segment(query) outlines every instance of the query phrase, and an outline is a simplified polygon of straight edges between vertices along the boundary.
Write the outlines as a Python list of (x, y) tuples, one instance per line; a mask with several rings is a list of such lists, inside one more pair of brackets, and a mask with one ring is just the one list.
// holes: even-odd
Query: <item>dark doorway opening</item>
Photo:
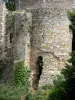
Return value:
[(72, 44), (72, 51), (75, 51), (75, 32), (73, 32)]
[(37, 72), (37, 80), (41, 80), (40, 79), (42, 73), (43, 67), (43, 57), (42, 56), (38, 56), (37, 61), (37, 66), (36, 70)]
[[(74, 55), (75, 49), (75, 30), (72, 26), (72, 36), (73, 34), (72, 41), (72, 51)], [(72, 65), (75, 66), (75, 60), (73, 59), (75, 59), (73, 55), (72, 58)]]
[(36, 74), (34, 74), (33, 79), (32, 86), (35, 91), (38, 89), (38, 86), (40, 78), (42, 74), (43, 66), (43, 57), (42, 56), (38, 56), (36, 60)]
[(12, 43), (13, 39), (13, 33), (10, 33), (10, 43)]

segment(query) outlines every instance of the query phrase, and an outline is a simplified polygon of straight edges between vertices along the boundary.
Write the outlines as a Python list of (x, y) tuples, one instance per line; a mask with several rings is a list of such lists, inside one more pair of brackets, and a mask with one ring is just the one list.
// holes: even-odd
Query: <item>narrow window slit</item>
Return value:
[(12, 43), (13, 39), (13, 33), (10, 33), (10, 43)]
[(75, 51), (75, 32), (73, 32), (72, 44), (72, 51)]
[(39, 81), (42, 74), (43, 66), (43, 57), (42, 56), (38, 56), (37, 61), (37, 70), (36, 68), (37, 74), (37, 80)]

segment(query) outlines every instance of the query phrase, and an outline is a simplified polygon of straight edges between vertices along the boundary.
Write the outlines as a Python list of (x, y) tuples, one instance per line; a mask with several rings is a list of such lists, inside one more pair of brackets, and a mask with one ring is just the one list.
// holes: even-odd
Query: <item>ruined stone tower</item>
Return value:
[[(60, 73), (60, 70), (64, 67), (65, 63), (69, 57), (69, 53), (71, 52), (72, 44), (72, 34), (70, 33), (69, 26), (69, 21), (67, 17), (67, 10), (73, 9), (72, 8), (74, 4), (74, 0), (16, 0), (16, 11), (10, 12), (8, 11), (6, 15), (6, 21), (5, 26), (6, 24), (6, 30), (5, 39), (6, 41), (5, 46), (10, 52), (10, 56), (8, 52), (7, 55), (7, 59), (13, 58), (13, 62), (18, 60), (23, 59), (24, 60), (26, 65), (30, 66), (31, 70), (31, 83), (33, 88), (37, 87), (38, 86), (34, 84), (38, 84), (36, 81), (37, 78), (36, 78), (39, 72), (38, 71), (38, 67), (39, 65), (37, 63), (40, 57), (43, 59), (41, 61), (43, 69), (40, 77), (39, 84), (39, 86), (47, 84), (52, 82), (56, 75)], [(12, 54), (12, 58), (11, 56)], [(8, 57), (9, 56), (11, 57)]]

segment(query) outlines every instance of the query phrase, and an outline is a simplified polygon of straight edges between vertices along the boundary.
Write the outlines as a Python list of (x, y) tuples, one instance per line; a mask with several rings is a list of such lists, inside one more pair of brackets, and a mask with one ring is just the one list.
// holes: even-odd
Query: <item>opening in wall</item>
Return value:
[(38, 56), (36, 60), (36, 64), (35, 62), (36, 66), (35, 69), (36, 71), (34, 75), (33, 74), (33, 79), (32, 86), (34, 90), (37, 90), (40, 78), (42, 74), (43, 64), (43, 57), (42, 56)]
[(13, 33), (10, 33), (10, 43), (12, 43), (13, 39)]
[(37, 74), (37, 80), (41, 80), (40, 79), (42, 73), (43, 65), (43, 57), (42, 56), (38, 56), (37, 61), (37, 70), (36, 68)]
[(72, 31), (72, 51), (75, 51), (75, 30), (73, 26), (71, 24), (70, 28)]
[(72, 51), (75, 51), (75, 34), (73, 33), (72, 45)]

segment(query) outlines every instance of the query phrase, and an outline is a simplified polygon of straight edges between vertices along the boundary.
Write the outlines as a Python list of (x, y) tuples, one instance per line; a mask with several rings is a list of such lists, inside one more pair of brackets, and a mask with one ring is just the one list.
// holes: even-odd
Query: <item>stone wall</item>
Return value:
[(8, 31), (7, 32), (7, 27), (11, 26), (8, 24), (10, 24), (8, 20), (7, 19), (7, 14), (8, 16), (7, 12), (9, 12), (7, 10), (4, 2), (0, 1), (0, 82), (7, 82), (8, 80), (9, 78), (10, 80), (11, 73), (10, 75), (11, 71), (11, 66), (12, 64), (11, 55), (12, 57), (11, 53), (11, 49), (10, 51), (8, 47), (7, 49), (7, 43), (8, 45), (7, 41), (8, 43), (7, 39), (8, 41), (7, 37)]
[(5, 44), (4, 46), (5, 42), (5, 38), (4, 40), (5, 36), (4, 38), (5, 34), (5, 25), (6, 19), (5, 21), (6, 12), (6, 8), (4, 3), (0, 1), (0, 58), (1, 60), (4, 56), (4, 50)]
[(73, 0), (40, 0), (21, 0), (18, 1), (16, 0), (16, 9), (19, 10), (25, 10), (32, 13), (32, 24), (31, 41), (31, 48), (30, 63), (32, 71), (31, 76), (32, 74), (32, 84), (34, 87), (35, 88), (34, 84), (36, 83), (37, 72), (36, 69), (37, 65), (36, 64), (38, 56), (42, 56), (43, 58), (43, 70), (40, 81), (39, 82), (39, 86), (50, 83), (52, 84), (52, 80), (54, 79), (57, 74), (59, 74), (61, 69), (65, 67), (64, 66), (66, 62), (69, 57), (69, 53), (71, 52), (72, 44), (72, 34), (70, 33), (69, 26), (69, 21), (67, 17), (67, 10), (71, 10), (73, 6), (74, 2)]
[(40, 7), (43, 7), (43, 0), (16, 0), (16, 10), (22, 10), (29, 9), (27, 10), (31, 9), (29, 10), (33, 9), (36, 9)]
[(31, 14), (26, 12), (27, 11), (16, 11), (15, 14), (15, 33), (14, 48), (14, 59), (16, 60), (20, 60), (20, 59), (25, 61), (25, 64), (29, 66), (30, 66), (30, 49), (31, 51), (30, 42), (30, 32), (29, 32), (31, 24), (32, 24), (32, 15)]
[[(64, 66), (66, 62), (69, 57), (69, 53), (71, 52), (72, 44), (72, 34), (70, 33), (69, 26), (69, 21), (67, 17), (67, 10), (71, 10), (71, 9), (73, 5), (73, 0), (16, 0), (16, 11), (12, 12), (8, 12), (6, 16), (6, 32), (4, 36), (5, 36), (5, 53), (4, 53), (7, 59), (14, 61), (12, 62), (22, 59), (20, 60), (24, 60), (26, 65), (29, 65), (31, 69), (31, 83), (33, 88), (37, 87), (38, 83), (38, 81), (36, 84), (37, 74), (38, 74), (36, 68), (37, 70), (37, 66), (36, 64), (38, 56), (42, 56), (43, 58), (43, 69), (41, 77), (39, 82), (39, 86), (44, 85), (50, 83), (52, 84), (52, 82), (56, 75), (59, 74), (61, 69), (65, 67)], [(8, 72), (7, 70), (6, 72)]]
[(74, 3), (74, 0), (16, 0), (16, 10), (22, 10), (29, 9), (27, 10), (31, 9), (29, 10), (33, 9), (44, 8), (44, 7), (49, 8), (55, 8), (53, 7), (58, 8), (56, 7), (61, 8), (66, 8), (64, 9), (73, 7)]
[[(32, 23), (32, 19), (31, 14), (26, 12), (27, 11), (16, 11), (10, 12), (12, 11), (7, 11), (6, 13), (6, 17), (5, 15), (6, 22), (4, 23), (5, 27), (3, 28), (5, 28), (4, 43), (2, 44), (4, 47), (4, 58), (2, 62), (3, 63), (4, 63), (3, 65), (4, 69), (2, 75), (3, 73), (2, 78), (0, 81), (1, 82), (12, 82), (13, 77), (12, 74), (14, 63), (20, 60), (24, 60), (25, 61), (25, 65), (30, 66), (30, 49), (31, 51), (30, 46), (30, 28)], [(6, 69), (4, 66), (6, 65)]]
[(0, 14), (1, 12), (0, 17), (0, 23), (1, 21), (0, 26), (0, 55), (2, 52), (2, 47), (1, 49), (2, 45), (2, 18), (3, 10), (3, 6), (1, 2), (0, 4)]
[(33, 65), (32, 65), (35, 69), (36, 67), (36, 60), (38, 56), (42, 56), (43, 58), (43, 73), (41, 77), (40, 84), (40, 85), (49, 84), (47, 83), (52, 83), (53, 77), (55, 77), (60, 71), (64, 66), (66, 61), (69, 57), (69, 53), (71, 52), (71, 47), (72, 35), (69, 30), (69, 21), (66, 14), (66, 10), (63, 14), (63, 10), (65, 9), (58, 9), (58, 8), (54, 10), (50, 8), (51, 9), (47, 8), (43, 8), (45, 9), (38, 9), (33, 12), (33, 38), (32, 49), (33, 53), (32, 51), (32, 56), (34, 60), (33, 61)]

